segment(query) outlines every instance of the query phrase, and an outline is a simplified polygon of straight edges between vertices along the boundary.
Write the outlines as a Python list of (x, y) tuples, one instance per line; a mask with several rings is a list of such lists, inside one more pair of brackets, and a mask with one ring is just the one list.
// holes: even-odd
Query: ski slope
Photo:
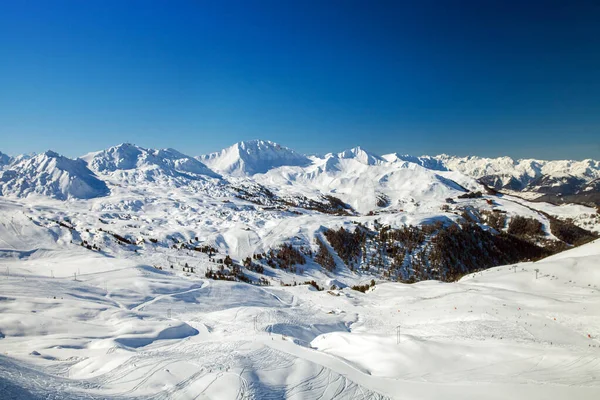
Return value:
[(150, 254), (133, 257), (97, 254), (67, 243), (59, 231), (55, 232), (19, 216), (17, 205), (3, 204), (1, 216), (0, 299), (0, 393), (11, 399), (81, 398), (114, 399), (387, 399), (507, 399), (597, 399), (600, 392), (600, 242), (597, 241), (538, 262), (498, 267), (467, 276), (455, 283), (428, 281), (410, 285), (380, 282), (365, 294), (348, 289), (319, 292), (306, 285), (261, 287), (238, 283), (205, 280), (178, 270), (155, 270)]

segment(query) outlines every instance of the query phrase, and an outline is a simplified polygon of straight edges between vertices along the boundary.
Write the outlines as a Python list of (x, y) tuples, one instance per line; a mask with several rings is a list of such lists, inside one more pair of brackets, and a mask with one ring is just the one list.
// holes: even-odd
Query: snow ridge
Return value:
[(337, 157), (341, 159), (353, 159), (358, 161), (363, 164), (368, 165), (378, 165), (383, 164), (387, 162), (383, 157), (376, 155), (365, 150), (359, 146), (355, 147), (356, 148), (349, 149), (337, 154)]
[(92, 171), (87, 168), (85, 161), (78, 159), (74, 160), (60, 155), (52, 151), (48, 151), (30, 158), (25, 157), (17, 159), (0, 175), (0, 190), (3, 195), (13, 195), (19, 197), (26, 197), (32, 194), (38, 194), (61, 200), (72, 199), (89, 199), (108, 195), (110, 192), (105, 182), (97, 178)]
[(600, 161), (588, 159), (580, 161), (566, 160), (549, 161), (532, 159), (525, 159), (515, 160), (509, 157), (487, 158), (473, 156), (465, 157), (459, 157), (444, 155), (434, 157), (449, 169), (457, 171), (476, 178), (482, 178), (488, 176), (497, 176), (501, 178), (502, 186), (506, 185), (511, 178), (517, 181), (524, 187), (545, 174), (555, 178), (572, 177), (589, 181), (600, 178)]
[(270, 141), (258, 140), (252, 140), (250, 141), (242, 141), (218, 152), (200, 156), (196, 158), (201, 161), (211, 168), (223, 174), (233, 176), (251, 176), (257, 174), (264, 173), (271, 169), (283, 166), (307, 166), (312, 162), (307, 157), (298, 153), (293, 150)]
[[(420, 206), (439, 207), (447, 198), (463, 194), (462, 184), (456, 184), (454, 175), (440, 176), (446, 172), (430, 170), (412, 162), (402, 161), (390, 163), (378, 156), (371, 155), (359, 148), (336, 154), (329, 154), (322, 158), (313, 158), (313, 164), (307, 167), (284, 167), (273, 169), (266, 173), (253, 177), (257, 182), (265, 186), (273, 188), (292, 197), (302, 196), (316, 198), (321, 195), (331, 195), (337, 197), (360, 213), (364, 213), (383, 208), (390, 210), (399, 209), (411, 209)], [(467, 187), (477, 185), (472, 179), (465, 177)]]
[(144, 181), (154, 181), (172, 178), (184, 180), (202, 180), (208, 177), (213, 178), (221, 177), (197, 159), (181, 153), (173, 149), (147, 149), (128, 143), (124, 143), (105, 150), (88, 154), (82, 157), (93, 171), (105, 175), (119, 175), (123, 180)]
[(401, 161), (410, 162), (416, 164), (428, 169), (442, 171), (447, 171), (448, 169), (442, 161), (436, 157), (428, 156), (420, 156), (420, 157), (408, 155), (402, 155), (398, 153), (394, 153), (390, 154), (382, 155), (382, 158), (391, 163), (396, 162), (403, 162)]
[(12, 157), (9, 156), (1, 152), (0, 153), (0, 170), (9, 165), (12, 161)]

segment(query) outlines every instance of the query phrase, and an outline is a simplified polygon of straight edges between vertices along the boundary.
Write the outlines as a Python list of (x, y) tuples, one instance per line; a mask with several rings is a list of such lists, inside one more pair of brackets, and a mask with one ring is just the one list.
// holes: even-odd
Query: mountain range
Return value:
[[(197, 181), (254, 181), (260, 184), (275, 186), (287, 194), (296, 192), (311, 196), (336, 193), (350, 202), (359, 197), (356, 193), (346, 196), (348, 192), (366, 190), (367, 198), (355, 202), (355, 208), (368, 212), (379, 199), (393, 199), (404, 190), (427, 191), (440, 196), (448, 195), (448, 190), (475, 189), (474, 180), (496, 190), (553, 203), (581, 203), (591, 205), (600, 205), (600, 161), (590, 160), (575, 161), (569, 160), (550, 161), (530, 159), (514, 160), (509, 157), (490, 158), (474, 157), (458, 157), (446, 155), (416, 157), (397, 153), (378, 155), (359, 147), (320, 156), (306, 156), (271, 141), (253, 140), (237, 143), (218, 152), (194, 157), (183, 154), (173, 149), (148, 149), (126, 143), (104, 150), (87, 154), (74, 160), (50, 151), (40, 155), (11, 157), (0, 152), (0, 194), (21, 197), (37, 194), (60, 199), (76, 198), (81, 199), (105, 196), (108, 192), (105, 181), (126, 184), (165, 184), (179, 186), (185, 186)], [(407, 175), (412, 175), (426, 187), (401, 188), (401, 182), (411, 182)]]

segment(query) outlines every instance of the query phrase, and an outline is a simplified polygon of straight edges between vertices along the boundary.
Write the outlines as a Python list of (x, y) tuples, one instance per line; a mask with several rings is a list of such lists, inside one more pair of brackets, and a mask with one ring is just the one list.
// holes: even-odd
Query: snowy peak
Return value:
[(311, 162), (307, 157), (298, 153), (293, 150), (270, 141), (256, 140), (240, 142), (218, 152), (198, 157), (198, 159), (211, 168), (226, 175), (237, 176), (249, 176), (261, 173), (265, 173), (271, 169), (283, 166), (308, 166)]
[(99, 152), (90, 153), (82, 157), (88, 164), (91, 169), (99, 173), (106, 174), (113, 173), (118, 171), (143, 172), (153, 176), (162, 175), (170, 177), (181, 177), (194, 180), (204, 176), (215, 177), (219, 177), (201, 162), (189, 156), (183, 154), (173, 149), (147, 149), (128, 143), (124, 143)]
[(368, 165), (377, 165), (387, 162), (384, 158), (369, 152), (365, 150), (359, 146), (355, 147), (356, 148), (349, 149), (337, 154), (337, 157), (341, 159), (353, 159), (358, 161), (363, 164)]
[(410, 162), (421, 166), (428, 169), (442, 171), (446, 171), (448, 170), (442, 161), (434, 157), (428, 156), (420, 156), (420, 157), (408, 155), (402, 155), (398, 153), (392, 153), (381, 156), (382, 158), (391, 163), (398, 162)]
[(292, 150), (284, 147), (274, 142), (266, 140), (252, 140), (248, 141), (243, 141), (236, 144), (233, 146), (237, 146), (240, 150), (250, 153), (254, 152), (257, 153), (261, 151), (280, 150), (286, 149), (286, 150), (294, 152)]
[(0, 170), (9, 165), (12, 161), (12, 157), (9, 156), (1, 152), (0, 153)]
[(537, 176), (540, 172), (531, 168), (531, 166), (527, 167), (525, 164), (521, 165), (509, 157), (485, 158), (473, 156), (463, 157), (457, 157), (445, 155), (435, 157), (439, 160), (449, 169), (461, 172), (473, 177), (478, 178), (490, 175), (505, 174), (509, 174), (513, 176), (519, 177), (526, 173), (533, 176)]
[(129, 143), (124, 143), (102, 151), (88, 154), (82, 157), (81, 158), (87, 161), (90, 167), (94, 170), (100, 172), (107, 172), (122, 169), (133, 169), (137, 167), (139, 159), (145, 152), (144, 149)]
[(80, 159), (74, 160), (60, 155), (52, 150), (29, 158), (22, 158), (12, 163), (0, 176), (0, 189), (3, 195), (14, 195), (18, 197), (26, 197), (32, 194), (38, 194), (62, 200), (71, 198), (86, 199), (109, 195), (109, 190), (105, 183), (97, 178), (87, 167), (84, 161)]

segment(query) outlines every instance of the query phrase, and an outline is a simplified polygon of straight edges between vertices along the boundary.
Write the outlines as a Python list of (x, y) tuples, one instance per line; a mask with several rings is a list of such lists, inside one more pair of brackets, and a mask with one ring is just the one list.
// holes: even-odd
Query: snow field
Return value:
[[(499, 267), (467, 276), (457, 283), (423, 282), (411, 285), (384, 282), (364, 294), (347, 289), (331, 292), (310, 290), (307, 286), (285, 287), (259, 287), (238, 283), (192, 279), (117, 259), (103, 263), (89, 259), (95, 273), (81, 274), (75, 282), (70, 276), (37, 274), (41, 259), (2, 259), (1, 267), (11, 266), (12, 275), (0, 278), (1, 378), (32, 394), (60, 391), (68, 398), (84, 392), (93, 398), (322, 398), (437, 398), (442, 392), (451, 398), (595, 398), (600, 388), (600, 273), (597, 269), (599, 241), (540, 262)], [(27, 380), (13, 379), (14, 360), (29, 368), (21, 372), (44, 380), (43, 390)], [(85, 258), (66, 252), (62, 266), (67, 272), (81, 267)]]

